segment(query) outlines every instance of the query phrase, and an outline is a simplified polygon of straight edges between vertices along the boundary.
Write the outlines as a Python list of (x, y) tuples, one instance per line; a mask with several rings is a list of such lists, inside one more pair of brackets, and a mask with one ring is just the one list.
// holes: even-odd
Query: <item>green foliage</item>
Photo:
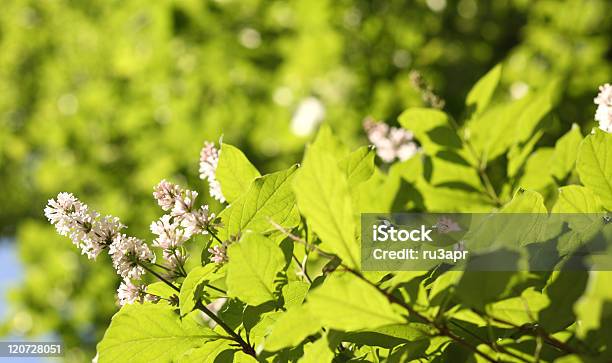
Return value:
[(488, 106), (501, 78), (502, 67), (501, 65), (497, 65), (478, 81), (470, 91), (466, 98), (466, 106), (472, 113), (476, 115), (480, 113)]
[(174, 312), (172, 308), (162, 305), (137, 304), (127, 306), (114, 316), (108, 329), (98, 347), (99, 354), (98, 362), (114, 362), (128, 360), (132, 362), (149, 362), (153, 361), (168, 362), (183, 355), (192, 349), (202, 346), (207, 339), (215, 340), (221, 338), (210, 329), (199, 324), (195, 321), (193, 315), (182, 320)]
[(329, 131), (325, 129), (305, 153), (303, 165), (293, 184), (299, 210), (308, 220), (314, 232), (322, 238), (324, 249), (336, 254), (352, 266), (358, 266), (359, 256), (359, 246), (355, 237), (356, 229), (347, 177), (338, 164), (338, 160), (331, 151), (329, 144), (336, 142), (325, 138)]
[(322, 286), (309, 293), (307, 306), (311, 313), (315, 316), (326, 326), (340, 330), (357, 330), (371, 328), (375, 328), (386, 325), (397, 324), (403, 322), (401, 314), (395, 311), (389, 301), (374, 288), (367, 283), (350, 275), (334, 276), (326, 281)]
[(228, 296), (239, 298), (246, 303), (250, 305), (259, 305), (269, 301), (274, 300), (274, 293), (275, 289), (274, 284), (276, 278), (283, 268), (285, 262), (283, 254), (280, 248), (273, 242), (269, 239), (258, 234), (252, 233), (247, 233), (240, 242), (229, 247), (228, 253), (229, 261), (227, 269), (227, 274)]
[(297, 165), (286, 170), (259, 177), (252, 182), (248, 190), (220, 214), (224, 227), (220, 234), (224, 237), (235, 236), (247, 230), (255, 232), (265, 232), (274, 229), (273, 222), (281, 226), (290, 228), (298, 224), (299, 218), (295, 204), (295, 199), (291, 189), (291, 182), (297, 169)]
[[(67, 345), (66, 361), (90, 361), (96, 342), (100, 361), (255, 362), (219, 324), (211, 330), (190, 311), (226, 293), (231, 298), (217, 314), (243, 339), (254, 345), (260, 362), (387, 361), (481, 362), (485, 359), (467, 346), (503, 361), (591, 361), (609, 361), (612, 312), (608, 274), (536, 273), (462, 274), (435, 270), (411, 273), (395, 272), (363, 275), (359, 270), (359, 213), (364, 212), (414, 211), (603, 212), (612, 210), (611, 135), (592, 130), (593, 98), (597, 85), (611, 80), (609, 1), (520, 1), (498, 2), (447, 1), (445, 9), (433, 9), (432, 2), (299, 0), (286, 2), (238, 1), (85, 2), (12, 0), (0, 12), (0, 90), (0, 234), (14, 236), (24, 267), (24, 282), (10, 294), (11, 306), (2, 332), (33, 335), (53, 333)], [(158, 303), (122, 307), (107, 328), (109, 318), (116, 310), (111, 291), (119, 284), (106, 258), (87, 264), (68, 241), (53, 234), (39, 213), (46, 200), (62, 190), (73, 191), (94, 208), (120, 217), (134, 235), (150, 241), (149, 224), (161, 214), (151, 199), (151, 187), (164, 177), (194, 187), (223, 222), (217, 237), (231, 241), (226, 268), (208, 262), (207, 249), (219, 241), (201, 237), (188, 242), (187, 276), (176, 279), (180, 294), (162, 283), (149, 283), (147, 291), (162, 298)], [(366, 144), (360, 122), (367, 114), (411, 130), (422, 150), (413, 158), (386, 166)], [(229, 206), (211, 201), (197, 177), (197, 155), (203, 141), (221, 137), (231, 144), (222, 144), (217, 176)], [(321, 102), (325, 110), (324, 123), (299, 166), (294, 166), (314, 133), (296, 133), (290, 120), (309, 96)], [(417, 69), (447, 103), (442, 110), (430, 108), (422, 92), (411, 85), (410, 69)], [(584, 233), (595, 220), (581, 220), (572, 225), (570, 233)], [(570, 237), (561, 252), (574, 248)]]
[(265, 349), (269, 351), (276, 351), (284, 348), (297, 346), (307, 337), (315, 334), (321, 329), (322, 325), (320, 321), (306, 308), (300, 306), (289, 310), (284, 314), (280, 316), (272, 326), (270, 332), (265, 341)]
[(191, 312), (195, 307), (197, 302), (203, 298), (202, 293), (204, 287), (203, 284), (213, 281), (220, 277), (221, 277), (216, 266), (210, 264), (205, 266), (199, 266), (190, 271), (183, 282), (180, 289), (179, 298), (180, 313), (183, 316)]
[(252, 182), (255, 178), (260, 177), (260, 174), (241, 151), (234, 146), (223, 143), (220, 150), (219, 163), (215, 176), (221, 185), (222, 192), (227, 201), (231, 203), (247, 191)]
[(588, 135), (580, 147), (577, 159), (577, 169), (582, 183), (598, 195), (606, 209), (612, 210), (612, 158), (609, 157), (612, 153), (612, 139), (610, 135), (596, 128), (594, 135)]

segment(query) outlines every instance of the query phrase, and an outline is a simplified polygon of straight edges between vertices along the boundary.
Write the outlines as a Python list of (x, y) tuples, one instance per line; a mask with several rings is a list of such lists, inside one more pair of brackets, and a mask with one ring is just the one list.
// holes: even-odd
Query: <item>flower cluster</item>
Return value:
[(159, 205), (164, 211), (170, 211), (172, 216), (181, 218), (186, 214), (192, 211), (195, 199), (198, 195), (197, 191), (186, 190), (181, 188), (177, 185), (164, 180), (162, 180), (155, 188), (153, 194)]
[(442, 98), (435, 94), (432, 87), (426, 81), (422, 74), (416, 70), (412, 70), (409, 75), (411, 84), (421, 95), (423, 102), (429, 107), (440, 109), (444, 108), (445, 102)]
[(225, 241), (224, 243), (220, 245), (216, 245), (210, 248), (208, 248), (208, 252), (211, 253), (210, 260), (215, 263), (218, 264), (222, 264), (228, 261), (227, 253), (227, 249), (228, 245)]
[(170, 212), (151, 224), (150, 231), (158, 237), (153, 241), (153, 245), (162, 249), (170, 277), (176, 277), (186, 274), (183, 267), (187, 257), (186, 253), (182, 247), (183, 243), (196, 234), (207, 234), (218, 226), (218, 221), (214, 213), (210, 212), (206, 204), (197, 209), (194, 204), (197, 192), (185, 189), (163, 179), (154, 189), (153, 195), (162, 209)]
[(227, 240), (226, 240), (221, 243), (208, 248), (208, 252), (210, 253), (210, 261), (218, 265), (221, 265), (228, 262), (228, 258), (227, 251), (228, 247), (239, 240), (241, 235), (240, 236), (240, 232), (238, 235), (232, 236)]
[(146, 298), (142, 285), (136, 285), (131, 281), (140, 279), (145, 272), (143, 264), (155, 262), (155, 255), (142, 240), (119, 233), (125, 227), (117, 217), (107, 216), (101, 218), (99, 213), (91, 210), (70, 193), (59, 193), (56, 199), (49, 200), (45, 210), (45, 215), (54, 226), (60, 235), (68, 236), (77, 247), (91, 259), (95, 259), (103, 249), (107, 249), (117, 272), (124, 280), (118, 290), (118, 297), (121, 304)]
[(137, 238), (128, 236), (122, 234), (117, 236), (111, 245), (109, 251), (112, 259), (113, 265), (120, 276), (125, 279), (140, 279), (145, 272), (145, 268), (142, 266), (143, 262), (155, 263), (155, 255), (143, 241)]
[(103, 249), (108, 248), (119, 234), (120, 230), (126, 228), (117, 217), (107, 216), (101, 218), (98, 212), (90, 210), (88, 206), (84, 204), (71, 194), (65, 193), (59, 193), (56, 199), (50, 199), (44, 211), (45, 215), (54, 226), (60, 235), (69, 237), (75, 245), (81, 249), (82, 253), (87, 255), (91, 259), (95, 259)]
[(409, 159), (415, 155), (419, 150), (416, 144), (413, 140), (413, 133), (402, 128), (391, 127), (383, 122), (378, 122), (369, 117), (364, 120), (363, 126), (369, 140), (376, 148), (377, 155), (384, 161), (389, 163), (397, 158), (401, 161)]
[[(188, 256), (183, 244), (194, 235), (214, 233), (220, 224), (215, 214), (210, 212), (208, 205), (196, 206), (195, 201), (198, 195), (196, 191), (186, 189), (163, 179), (154, 189), (153, 195), (159, 206), (167, 213), (150, 225), (151, 232), (156, 235), (152, 245), (161, 249), (165, 265), (156, 264), (156, 256), (143, 240), (121, 233), (125, 227), (118, 218), (111, 216), (101, 217), (99, 213), (92, 210), (70, 193), (59, 193), (56, 199), (50, 199), (44, 211), (46, 216), (60, 235), (67, 236), (91, 259), (95, 259), (102, 250), (107, 250), (111, 258), (113, 266), (123, 280), (117, 291), (118, 300), (121, 305), (147, 301), (155, 301), (156, 297), (146, 293), (146, 285), (141, 283), (144, 273), (149, 272), (168, 284), (173, 284), (153, 270), (154, 267), (164, 268), (169, 279), (187, 276), (184, 266)], [(219, 184), (214, 177), (219, 158), (219, 152), (212, 143), (206, 143), (202, 151), (200, 168), (201, 176), (209, 181), (212, 196), (221, 201), (225, 200), (221, 193)], [(217, 263), (227, 262), (226, 250), (231, 240), (211, 249), (213, 256), (211, 260)]]
[(128, 279), (123, 281), (120, 285), (117, 291), (117, 295), (120, 305), (122, 306), (126, 304), (133, 304), (134, 302), (138, 302), (142, 303), (146, 301), (151, 301), (153, 302), (159, 300), (156, 296), (146, 293), (146, 285), (142, 284), (136, 284), (132, 283), (132, 281)]
[(205, 142), (200, 154), (200, 168), (199, 166), (200, 178), (203, 180), (207, 180), (209, 184), (209, 194), (218, 201), (222, 203), (226, 200), (222, 193), (220, 184), (216, 178), (216, 171), (219, 159), (220, 151), (215, 146), (213, 142), (209, 142)]
[(598, 105), (595, 115), (595, 120), (599, 121), (599, 128), (608, 133), (612, 133), (612, 85), (607, 83), (599, 87), (599, 92), (597, 96), (594, 100), (594, 103)]
[(445, 234), (453, 232), (457, 232), (462, 230), (458, 223), (448, 217), (440, 217), (437, 221), (436, 225), (435, 226), (437, 229), (438, 233), (443, 234)]

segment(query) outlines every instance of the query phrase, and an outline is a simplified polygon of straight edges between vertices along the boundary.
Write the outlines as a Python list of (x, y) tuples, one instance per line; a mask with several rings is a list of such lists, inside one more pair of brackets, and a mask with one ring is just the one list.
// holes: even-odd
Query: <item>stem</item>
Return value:
[[(205, 306), (204, 306), (199, 299), (196, 304), (196, 308), (202, 311), (226, 331), (233, 339), (233, 340), (239, 344), (244, 352), (256, 358), (256, 353), (253, 347), (243, 340), (241, 336), (233, 331), (230, 327)], [(176, 291), (180, 293), (180, 289), (170, 282), (153, 270), (149, 268), (145, 265), (141, 263), (137, 263), (141, 266), (146, 270), (165, 283)], [(224, 293), (221, 289), (208, 285), (206, 285), (216, 290), (220, 291)]]
[(534, 354), (535, 359), (535, 363), (539, 363), (540, 361), (540, 357), (543, 344), (542, 343), (542, 339), (539, 335), (536, 339), (536, 346)]
[(212, 289), (225, 295), (227, 295), (227, 292), (224, 290), (216, 287), (209, 284), (204, 285)]
[[(553, 337), (542, 328), (540, 327), (531, 328), (527, 328), (523, 326), (520, 326), (506, 320), (491, 316), (489, 317), (493, 320), (499, 323), (510, 326), (520, 331), (527, 332), (540, 337), (547, 343), (566, 353), (571, 354), (575, 354), (579, 353), (577, 350), (565, 343)], [(471, 309), (476, 313), (483, 316), (489, 316), (488, 315), (479, 311), (475, 309)]]
[(306, 270), (305, 264), (301, 264), (297, 257), (296, 258), (295, 254), (292, 254), (293, 259), (300, 269), (302, 276), (304, 276), (312, 285), (312, 281), (308, 274)]
[(185, 278), (187, 275), (187, 273), (182, 264), (176, 252), (176, 249), (172, 249), (173, 256), (174, 256), (177, 263), (178, 269), (179, 270), (178, 272), (182, 274)]
[(489, 196), (497, 205), (501, 205), (501, 202), (488, 176), (485, 170), (481, 168), (479, 168), (478, 172), (482, 182)]
[(475, 333), (466, 328), (460, 324), (452, 320), (448, 321), (453, 325), (457, 327), (482, 343), (489, 346), (496, 351), (506, 354), (524, 362), (530, 363), (528, 361), (518, 355), (507, 350), (502, 346), (498, 345), (494, 342), (489, 341), (479, 336)]
[(151, 264), (155, 266), (163, 269), (170, 272), (172, 271), (171, 269), (163, 265), (157, 263), (153, 263)]
[(217, 316), (205, 306), (204, 306), (199, 299), (196, 303), (196, 308), (200, 310), (214, 321), (227, 333), (232, 337), (234, 341), (240, 345), (244, 353), (248, 354), (256, 358), (256, 353), (253, 347), (246, 342), (242, 337), (231, 329), (222, 319)]
[(314, 251), (323, 257), (332, 259), (336, 256), (330, 253), (329, 253), (322, 250), (317, 246), (313, 244), (307, 242), (301, 238), (295, 235), (270, 219), (268, 219), (269, 223), (270, 223), (278, 230), (294, 241), (302, 244), (310, 251)]
[(159, 274), (142, 263), (138, 263), (138, 265), (142, 267), (160, 280), (165, 283), (176, 291), (180, 293), (180, 289), (163, 277)]
[(211, 228), (207, 226), (206, 229), (210, 235), (220, 243), (222, 244), (224, 242), (210, 229)]
[(488, 195), (498, 206), (502, 205), (501, 201), (494, 188), (486, 172), (486, 166), (480, 158), (476, 150), (468, 139), (462, 134), (459, 126), (455, 120), (451, 117), (448, 117), (450, 123), (461, 140), (465, 145), (476, 161), (478, 165), (477, 170), (482, 184), (486, 191)]

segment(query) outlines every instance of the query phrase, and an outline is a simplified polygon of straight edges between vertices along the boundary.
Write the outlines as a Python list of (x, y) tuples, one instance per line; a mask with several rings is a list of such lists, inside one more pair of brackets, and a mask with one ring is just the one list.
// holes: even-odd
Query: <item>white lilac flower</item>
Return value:
[(113, 265), (120, 276), (125, 279), (140, 279), (145, 272), (145, 269), (139, 264), (147, 262), (151, 263), (155, 262), (155, 256), (143, 241), (134, 237), (129, 237), (123, 234), (121, 234), (116, 237), (109, 250), (113, 263)]
[(183, 244), (191, 236), (184, 229), (180, 228), (180, 223), (169, 215), (163, 215), (158, 221), (152, 222), (150, 229), (152, 233), (158, 236), (153, 242), (153, 245), (160, 248), (165, 249), (175, 248)]
[(153, 195), (162, 209), (165, 211), (171, 210), (171, 215), (180, 219), (187, 213), (189, 213), (193, 209), (195, 200), (198, 194), (196, 191), (188, 190), (184, 189), (177, 185), (163, 179), (154, 189)]
[(208, 205), (203, 205), (198, 209), (192, 212), (185, 215), (181, 222), (181, 226), (185, 228), (186, 233), (190, 236), (196, 234), (208, 234), (208, 230), (215, 221), (216, 215), (210, 212)]
[(199, 170), (201, 180), (207, 180), (209, 184), (209, 194), (215, 199), (222, 203), (225, 202), (225, 198), (222, 193), (220, 184), (216, 178), (216, 171), (218, 164), (220, 152), (212, 142), (206, 141), (200, 153), (200, 163)]
[(456, 232), (461, 231), (461, 227), (455, 221), (448, 217), (440, 217), (436, 223), (436, 227), (439, 233), (444, 234), (452, 232)]
[(63, 192), (58, 194), (57, 199), (49, 199), (44, 211), (45, 216), (47, 217), (51, 224), (55, 225), (58, 233), (65, 236), (69, 233), (71, 218), (68, 216), (81, 208), (82, 204), (79, 200), (70, 193)]
[(594, 100), (594, 103), (598, 105), (595, 115), (595, 120), (599, 121), (599, 128), (608, 133), (612, 133), (612, 85), (607, 83), (599, 87), (599, 92), (597, 96)]
[(107, 216), (101, 219), (99, 213), (90, 209), (71, 194), (67, 193), (59, 193), (56, 200), (50, 199), (45, 210), (45, 214), (49, 220), (55, 227), (59, 234), (70, 238), (74, 244), (82, 250), (82, 253), (87, 255), (91, 259), (95, 259), (103, 249), (108, 248), (124, 226), (117, 217)]
[(363, 125), (369, 140), (376, 148), (377, 155), (385, 162), (389, 163), (396, 159), (403, 161), (407, 160), (414, 156), (418, 151), (418, 147), (413, 140), (413, 133), (402, 128), (390, 127), (385, 122), (378, 122), (370, 118), (366, 118)]
[(173, 249), (168, 249), (163, 251), (163, 258), (167, 263), (167, 267), (170, 271), (172, 276), (170, 277), (176, 277), (180, 276), (180, 273), (187, 259), (187, 255), (183, 251), (183, 249), (175, 248), (171, 248)]
[(182, 190), (180, 197), (176, 198), (174, 207), (171, 212), (171, 215), (178, 218), (179, 220), (183, 218), (187, 214), (191, 213), (194, 207), (195, 198), (196, 198), (198, 194), (196, 191), (188, 190)]
[(138, 301), (138, 302), (143, 303), (148, 295), (146, 292), (146, 286), (141, 284), (137, 285), (133, 283), (128, 279), (122, 282), (117, 290), (117, 295), (119, 302), (121, 306), (128, 304), (132, 304)]
[(173, 208), (175, 204), (175, 199), (180, 195), (181, 189), (178, 185), (169, 182), (164, 179), (158, 183), (158, 185), (154, 189), (153, 195), (156, 200), (161, 208), (165, 211), (167, 211)]
[(216, 245), (208, 249), (208, 252), (211, 253), (210, 260), (215, 263), (218, 264), (222, 264), (228, 261), (227, 250), (227, 245), (228, 244), (224, 243), (221, 245)]

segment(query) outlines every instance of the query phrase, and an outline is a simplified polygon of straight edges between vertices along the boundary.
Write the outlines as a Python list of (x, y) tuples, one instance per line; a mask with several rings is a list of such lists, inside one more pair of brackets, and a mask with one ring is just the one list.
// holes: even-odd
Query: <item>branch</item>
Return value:
[(200, 300), (198, 300), (195, 307), (201, 311), (209, 317), (219, 325), (225, 332), (229, 334), (234, 341), (240, 345), (244, 353), (248, 354), (256, 358), (256, 353), (253, 347), (243, 339), (240, 335), (235, 332), (220, 318), (205, 306), (204, 306)]

